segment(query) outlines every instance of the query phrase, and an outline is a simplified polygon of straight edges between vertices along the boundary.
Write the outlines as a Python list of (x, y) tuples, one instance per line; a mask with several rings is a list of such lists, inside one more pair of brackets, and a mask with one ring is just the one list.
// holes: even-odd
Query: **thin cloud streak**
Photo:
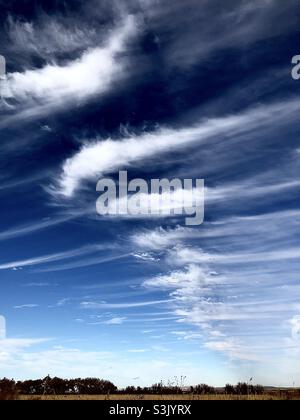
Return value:
[(55, 226), (62, 224), (76, 218), (76, 216), (61, 216), (63, 217), (58, 217), (36, 223), (20, 226), (0, 232), (0, 241), (3, 240), (13, 239), (19, 237), (27, 235)]
[(84, 309), (99, 309), (103, 308), (114, 309), (118, 309), (135, 308), (149, 306), (171, 303), (174, 299), (166, 299), (164, 300), (146, 301), (142, 302), (114, 303), (108, 303), (86, 302), (82, 302), (80, 306)]
[(81, 268), (99, 265), (115, 261), (124, 259), (130, 257), (131, 255), (130, 253), (126, 253), (126, 254), (106, 256), (101, 258), (99, 257), (95, 257), (87, 259), (85, 259), (81, 261), (75, 261), (70, 263), (57, 266), (50, 267), (43, 269), (34, 269), (33, 272), (38, 273), (56, 272), (75, 269), (76, 268)]
[(107, 249), (107, 246), (103, 245), (91, 245), (59, 253), (56, 253), (38, 257), (28, 259), (24, 260), (19, 260), (11, 262), (0, 264), (0, 270), (4, 270), (11, 269), (19, 267), (21, 268), (25, 267), (45, 264), (49, 263), (77, 257), (103, 250)]

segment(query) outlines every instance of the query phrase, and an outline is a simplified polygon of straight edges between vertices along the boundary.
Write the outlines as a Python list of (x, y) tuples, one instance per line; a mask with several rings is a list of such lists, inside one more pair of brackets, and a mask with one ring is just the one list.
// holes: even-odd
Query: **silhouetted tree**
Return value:
[(239, 395), (247, 395), (249, 392), (249, 388), (247, 384), (248, 383), (238, 383), (235, 388), (236, 394)]
[(224, 392), (226, 393), (224, 394), (230, 395), (234, 395), (235, 393), (235, 387), (233, 385), (227, 384), (226, 384)]
[(43, 393), (43, 385), (42, 387), (43, 381), (41, 380), (28, 380), (21, 382), (20, 380), (17, 384), (17, 387), (20, 393), (26, 395), (42, 395)]
[(18, 393), (16, 385), (14, 381), (6, 378), (5, 378), (1, 380), (0, 381), (0, 400), (14, 400), (18, 399)]
[(135, 387), (133, 386), (128, 386), (127, 388), (126, 386), (125, 393), (126, 394), (136, 394), (137, 391)]
[(75, 386), (78, 391), (79, 394), (86, 394), (91, 395), (106, 394), (116, 392), (117, 388), (114, 384), (109, 381), (99, 379), (95, 378), (87, 378), (85, 379), (76, 379), (75, 382)]
[(212, 387), (208, 385), (204, 384), (199, 384), (201, 385), (197, 385), (194, 389), (194, 394), (199, 395), (204, 395), (215, 394), (215, 389)]
[(48, 378), (47, 381), (47, 389), (49, 394), (63, 395), (67, 393), (67, 389), (68, 381), (62, 379), (57, 377), (53, 377), (55, 378)]

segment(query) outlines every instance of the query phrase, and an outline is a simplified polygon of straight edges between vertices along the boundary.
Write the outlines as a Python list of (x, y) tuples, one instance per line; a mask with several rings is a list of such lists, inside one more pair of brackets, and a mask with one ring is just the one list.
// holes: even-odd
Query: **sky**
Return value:
[[(265, 385), (284, 386), (300, 385), (300, 243), (300, 141), (300, 82), (292, 79), (292, 57), (300, 53), (300, 6), (297, 0), (226, 0), (147, 0), (111, 1), (0, 0), (0, 54), (5, 57), (7, 66), (6, 88), (0, 104), (0, 315), (0, 376), (19, 379), (44, 377), (48, 374), (67, 378), (95, 376), (110, 380), (120, 387), (128, 385), (149, 385), (161, 381), (174, 383), (183, 375), (185, 384), (206, 383), (217, 386), (249, 380)], [(205, 183), (205, 222), (198, 226), (187, 226), (183, 216), (120, 215), (102, 216), (96, 213), (97, 183), (102, 178), (118, 179), (119, 171), (128, 171), (128, 179), (203, 179)]]

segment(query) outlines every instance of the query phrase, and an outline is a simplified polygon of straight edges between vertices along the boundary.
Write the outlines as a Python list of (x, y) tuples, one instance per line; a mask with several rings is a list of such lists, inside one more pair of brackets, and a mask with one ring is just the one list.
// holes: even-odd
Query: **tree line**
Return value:
[(264, 393), (264, 388), (259, 385), (249, 385), (245, 383), (239, 383), (235, 386), (228, 384), (223, 389), (215, 388), (205, 384), (200, 384), (196, 386), (185, 387), (180, 384), (165, 384), (161, 382), (149, 387), (140, 387), (130, 386), (121, 390), (110, 381), (96, 378), (91, 378), (63, 379), (56, 377), (52, 378), (48, 375), (45, 379), (18, 381), (10, 380), (6, 378), (0, 380), (0, 400), (16, 399), (18, 395), (107, 395), (111, 394), (148, 395), (171, 395), (178, 394), (211, 395), (223, 393), (229, 395), (260, 395)]
[(223, 388), (215, 388), (206, 384), (200, 384), (196, 386), (184, 387), (178, 386), (169, 386), (162, 383), (158, 383), (149, 388), (144, 388), (131, 386), (119, 392), (125, 394), (137, 394), (164, 395), (187, 394), (185, 393), (196, 395), (215, 395), (219, 394), (234, 395), (262, 395), (264, 392), (264, 387), (260, 385), (249, 385), (245, 383), (238, 383), (236, 386), (228, 384)]
[(18, 394), (25, 395), (104, 395), (117, 392), (117, 387), (112, 382), (96, 378), (91, 378), (63, 379), (56, 377), (52, 378), (48, 375), (45, 379), (29, 380), (15, 382), (14, 380), (10, 380), (6, 378), (0, 381), (0, 399), (14, 399)]

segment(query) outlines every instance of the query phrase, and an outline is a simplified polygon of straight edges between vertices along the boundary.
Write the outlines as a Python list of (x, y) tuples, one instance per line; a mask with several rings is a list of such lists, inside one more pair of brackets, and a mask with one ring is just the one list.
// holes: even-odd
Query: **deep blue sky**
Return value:
[[(117, 385), (146, 384), (186, 375), (188, 384), (206, 382), (216, 385), (254, 378), (255, 382), (278, 385), (300, 384), (300, 330), (299, 241), (300, 227), (299, 188), (300, 140), (300, 83), (291, 78), (291, 58), (300, 52), (300, 5), (296, 0), (208, 1), (190, 0), (66, 1), (0, 0), (0, 52), (7, 60), (7, 90), (0, 108), (0, 180), (1, 208), (0, 231), (0, 312), (6, 319), (7, 331), (0, 341), (0, 376), (30, 378), (50, 375), (65, 376), (100, 376), (114, 381)], [(120, 170), (127, 170), (130, 178), (201, 178), (206, 184), (205, 223), (197, 227), (186, 227), (182, 217), (148, 218), (101, 217), (96, 214), (96, 183), (102, 176), (116, 178)]]

